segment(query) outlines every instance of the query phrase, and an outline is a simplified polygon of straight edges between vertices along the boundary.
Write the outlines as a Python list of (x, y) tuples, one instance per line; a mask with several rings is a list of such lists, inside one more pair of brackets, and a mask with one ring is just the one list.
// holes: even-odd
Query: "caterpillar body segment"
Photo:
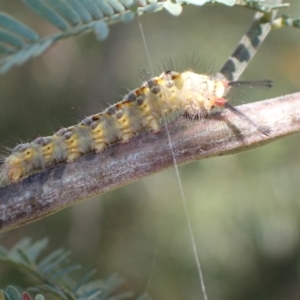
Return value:
[(144, 82), (140, 88), (135, 89), (127, 94), (122, 101), (110, 106), (102, 112), (85, 118), (79, 124), (58, 130), (53, 136), (40, 137), (29, 143), (19, 144), (14, 148), (9, 156), (5, 158), (0, 166), (0, 186), (17, 181), (30, 174), (56, 165), (65, 162), (69, 162), (83, 155), (94, 151), (99, 152), (109, 146), (119, 142), (124, 143), (128, 142), (132, 137), (145, 131), (157, 132), (161, 126), (170, 116), (182, 114), (192, 116), (203, 117), (213, 113), (216, 106), (222, 107), (226, 103), (225, 96), (230, 87), (228, 80), (220, 80), (210, 76), (198, 74), (191, 71), (181, 73), (173, 71), (167, 71), (158, 76)]
[(83, 154), (87, 153), (94, 149), (93, 140), (90, 129), (86, 124), (79, 123), (78, 125), (72, 126), (68, 128), (63, 128), (56, 132), (55, 137), (62, 137), (63, 144), (63, 149), (67, 154), (66, 160), (67, 162), (71, 161), (75, 159)]
[(68, 153), (67, 150), (67, 146), (65, 142), (63, 137), (57, 134), (56, 135), (45, 137), (39, 137), (33, 141), (35, 144), (39, 145), (42, 154), (44, 165), (44, 167), (49, 167), (53, 165), (54, 164), (58, 164), (62, 162), (67, 160)]
[(117, 142), (121, 133), (117, 128), (112, 115), (104, 112), (88, 117), (81, 121), (81, 123), (86, 124), (90, 128), (93, 141), (94, 149), (96, 151), (100, 151), (107, 147), (108, 145), (113, 144)]

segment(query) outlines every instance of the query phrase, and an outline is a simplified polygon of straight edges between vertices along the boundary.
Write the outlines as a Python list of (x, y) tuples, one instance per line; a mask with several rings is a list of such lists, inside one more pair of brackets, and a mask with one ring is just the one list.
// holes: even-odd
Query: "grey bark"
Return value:
[(240, 106), (239, 109), (253, 120), (257, 124), (269, 127), (271, 131), (269, 136), (264, 135), (239, 117), (226, 110), (221, 115), (198, 121), (192, 121), (181, 117), (169, 124), (168, 128), (171, 136), (172, 152), (165, 127), (158, 133), (145, 133), (134, 138), (128, 144), (117, 144), (99, 153), (92, 153), (84, 156), (74, 162), (58, 166), (30, 176), (17, 183), (0, 188), (0, 232), (8, 230), (39, 219), (78, 202), (128, 184), (141, 178), (173, 166), (172, 150), (179, 165), (210, 157), (237, 153), (254, 148), (300, 131), (300, 92), (281, 97)]

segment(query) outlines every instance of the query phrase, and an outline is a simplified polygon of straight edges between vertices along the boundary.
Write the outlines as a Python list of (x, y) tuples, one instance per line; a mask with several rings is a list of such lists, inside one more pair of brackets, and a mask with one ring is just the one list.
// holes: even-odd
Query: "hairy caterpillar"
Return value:
[(224, 98), (231, 86), (240, 85), (250, 85), (271, 86), (271, 82), (267, 80), (254, 82), (234, 81), (225, 80), (218, 75), (214, 77), (195, 73), (191, 71), (180, 73), (173, 71), (167, 71), (158, 76), (144, 82), (141, 87), (132, 91), (125, 96), (122, 101), (110, 106), (102, 112), (85, 118), (79, 124), (58, 130), (53, 136), (39, 137), (32, 142), (17, 145), (9, 156), (2, 161), (0, 173), (0, 183), (4, 184), (16, 181), (30, 174), (56, 165), (65, 162), (69, 162), (83, 155), (93, 151), (101, 151), (110, 145), (120, 142), (125, 144), (134, 136), (146, 130), (157, 132), (162, 124), (171, 117), (175, 115), (184, 114), (188, 117), (196, 119), (205, 117), (214, 113), (218, 107), (227, 107), (255, 126), (251, 120), (227, 103)]

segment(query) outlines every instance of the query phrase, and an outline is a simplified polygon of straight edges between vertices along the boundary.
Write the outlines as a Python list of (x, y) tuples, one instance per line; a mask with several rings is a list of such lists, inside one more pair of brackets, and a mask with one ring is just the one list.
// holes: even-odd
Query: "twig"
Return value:
[[(111, 147), (100, 153), (92, 153), (83, 157), (72, 163), (60, 165), (54, 168), (30, 176), (17, 183), (0, 188), (0, 232), (5, 231), (36, 220), (83, 200), (98, 194), (104, 193), (130, 183), (148, 175), (155, 173), (172, 166), (173, 162), (165, 129), (163, 127), (159, 133), (146, 133), (133, 139), (128, 144), (119, 144)], [(220, 116), (198, 121), (187, 120), (182, 117), (168, 125), (172, 140), (174, 152), (178, 163), (182, 164), (210, 157), (236, 153), (260, 146), (283, 137), (300, 131), (300, 92), (281, 97), (241, 106), (238, 108), (258, 124), (268, 126), (271, 131), (269, 136), (264, 135), (229, 111), (225, 110)]]

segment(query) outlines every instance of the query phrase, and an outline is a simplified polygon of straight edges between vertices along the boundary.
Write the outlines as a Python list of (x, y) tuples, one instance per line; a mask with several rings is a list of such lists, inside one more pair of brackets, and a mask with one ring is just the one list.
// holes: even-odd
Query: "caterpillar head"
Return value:
[(227, 102), (224, 98), (228, 90), (228, 85), (227, 81), (223, 80), (218, 80), (212, 77), (206, 75), (198, 74), (189, 71), (182, 73), (182, 75), (185, 82), (181, 92), (182, 94), (182, 101), (183, 107), (186, 112), (191, 115), (202, 116), (209, 114), (211, 110), (218, 106), (221, 107)]

